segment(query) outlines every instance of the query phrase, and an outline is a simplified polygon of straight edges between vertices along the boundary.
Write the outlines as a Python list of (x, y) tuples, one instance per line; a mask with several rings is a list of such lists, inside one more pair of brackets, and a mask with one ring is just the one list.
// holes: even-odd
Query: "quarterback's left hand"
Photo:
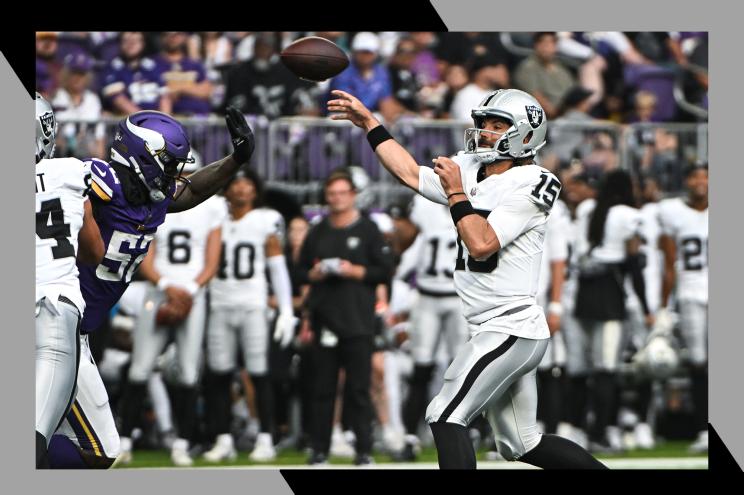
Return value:
[(225, 116), (226, 124), (230, 133), (232, 142), (234, 148), (233, 157), (240, 164), (244, 164), (248, 162), (255, 148), (255, 141), (253, 133), (244, 116), (236, 107), (227, 107)]
[(291, 313), (280, 313), (276, 322), (274, 334), (274, 340), (279, 343), (281, 348), (286, 348), (290, 343), (295, 334), (295, 328), (299, 320)]
[(449, 195), (458, 192), (464, 192), (463, 189), (460, 168), (454, 161), (447, 157), (440, 156), (432, 160), (435, 164), (434, 171), (438, 176), (446, 194)]

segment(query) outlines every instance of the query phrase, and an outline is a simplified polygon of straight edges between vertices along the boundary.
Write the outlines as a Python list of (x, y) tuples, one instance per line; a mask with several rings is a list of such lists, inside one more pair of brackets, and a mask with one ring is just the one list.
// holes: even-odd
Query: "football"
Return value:
[(281, 53), (281, 60), (288, 69), (301, 79), (317, 82), (321, 82), (338, 74), (348, 67), (349, 60), (345, 52), (332, 42), (320, 37), (306, 37), (297, 40), (285, 48)]

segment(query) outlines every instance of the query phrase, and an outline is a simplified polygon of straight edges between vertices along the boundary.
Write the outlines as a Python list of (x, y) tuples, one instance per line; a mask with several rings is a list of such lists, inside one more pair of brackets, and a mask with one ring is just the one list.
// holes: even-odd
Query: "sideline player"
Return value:
[(80, 291), (76, 258), (81, 262), (96, 264), (103, 258), (104, 248), (97, 225), (93, 217), (90, 203), (85, 196), (84, 163), (74, 158), (52, 158), (56, 134), (56, 120), (51, 106), (40, 94), (36, 92), (36, 162), (35, 171), (36, 193), (36, 303), (35, 307), (36, 351), (35, 389), (36, 395), (36, 468), (48, 468), (47, 448), (54, 432), (70, 408), (74, 395), (79, 356), (79, 325), (86, 304)]
[[(174, 413), (178, 434), (171, 448), (171, 461), (178, 466), (191, 466), (193, 462), (188, 451), (196, 425), (197, 403), (197, 385), (207, 314), (206, 286), (218, 270), (221, 243), (220, 224), (225, 213), (223, 200), (213, 196), (190, 210), (168, 215), (158, 230), (140, 267), (140, 274), (150, 283), (133, 334), (133, 350), (127, 385), (122, 399), (123, 409), (121, 435), (121, 463), (129, 463), (132, 459), (132, 445), (131, 434), (137, 419), (141, 415), (148, 384), (159, 355), (163, 352), (172, 332), (177, 351), (179, 380), (173, 391)], [(183, 174), (194, 172), (193, 164), (186, 164)], [(170, 310), (172, 315), (163, 314)]]
[(498, 432), (499, 453), (506, 459), (518, 460), (544, 468), (605, 468), (602, 464), (576, 444), (555, 435), (540, 435), (536, 423), (536, 369), (545, 351), (550, 334), (543, 311), (534, 301), (547, 216), (560, 190), (560, 183), (550, 172), (534, 164), (533, 158), (545, 142), (546, 124), (542, 107), (532, 96), (517, 90), (502, 90), (490, 93), (472, 113), (476, 126), (465, 131), (465, 152), (458, 154), (454, 160), (444, 157), (434, 158), (435, 168), (420, 167), (406, 150), (398, 144), (360, 101), (348, 93), (334, 89), (335, 98), (327, 103), (334, 120), (348, 120), (366, 131), (368, 140), (385, 168), (404, 184), (433, 201), (448, 205), (459, 235), (458, 250), (454, 277), (456, 290), (461, 297), (471, 336), (448, 369), (442, 389), (430, 404), (426, 415), (434, 436), (441, 468), (476, 468), (475, 453), (467, 431), (468, 423), (487, 410)]
[(86, 308), (81, 325), (81, 356), (77, 382), (78, 392), (71, 411), (50, 443), (50, 466), (55, 467), (107, 469), (120, 453), (120, 440), (108, 401), (108, 396), (89, 349), (87, 335), (101, 326), (127, 287), (147, 251), (157, 229), (164, 222), (166, 213), (183, 211), (194, 207), (219, 191), (235, 173), (241, 164), (248, 162), (255, 147), (253, 133), (240, 112), (230, 107), (225, 119), (234, 149), (232, 154), (201, 169), (188, 178), (188, 184), (176, 185), (179, 170), (189, 161), (190, 144), (184, 128), (172, 117), (158, 111), (141, 111), (124, 118), (118, 125), (112, 145), (110, 163), (94, 159), (89, 162), (92, 182), (90, 198), (106, 249), (104, 260), (94, 268), (79, 264), (81, 290), (86, 303)]
[(217, 435), (214, 447), (203, 455), (210, 462), (236, 458), (236, 454), (230, 429), (231, 380), (237, 367), (237, 351), (242, 350), (244, 364), (254, 386), (260, 430), (250, 458), (255, 461), (269, 461), (275, 459), (276, 453), (273, 441), (273, 390), (269, 374), (268, 284), (266, 276), (267, 268), (279, 308), (274, 337), (283, 347), (287, 347), (293, 338), (297, 321), (294, 315), (291, 283), (283, 251), (284, 221), (278, 211), (263, 206), (263, 182), (252, 169), (242, 168), (226, 187), (225, 194), (229, 207), (229, 214), (222, 223), (222, 254), (219, 272), (210, 285), (210, 323), (207, 332), (207, 365), (210, 373), (209, 404)]
[(692, 396), (695, 409), (695, 425), (698, 429), (698, 437), (689, 449), (694, 452), (706, 452), (708, 448), (708, 411), (707, 407), (708, 389), (708, 328), (707, 324), (708, 306), (708, 164), (689, 167), (686, 174), (687, 198), (674, 198), (661, 201), (659, 205), (659, 218), (662, 229), (660, 245), (664, 254), (664, 269), (661, 306), (668, 315), (669, 300), (672, 290), (676, 288), (675, 296), (680, 315), (680, 328), (685, 345), (688, 350), (692, 387)]

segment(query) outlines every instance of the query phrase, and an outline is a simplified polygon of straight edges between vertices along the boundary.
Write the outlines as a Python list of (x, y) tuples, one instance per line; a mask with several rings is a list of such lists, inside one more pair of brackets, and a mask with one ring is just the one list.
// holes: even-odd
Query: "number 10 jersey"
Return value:
[(268, 285), (266, 277), (266, 266), (265, 245), (270, 236), (274, 235), (283, 240), (284, 224), (283, 218), (277, 211), (267, 208), (261, 208), (252, 210), (237, 220), (228, 215), (222, 223), (222, 251), (220, 265), (217, 275), (210, 283), (211, 307), (241, 307), (249, 309), (267, 308), (268, 300)]
[[(515, 166), (503, 173), (484, 177), (479, 171), (482, 166), (473, 156), (461, 153), (453, 159), (460, 167), (464, 192), (478, 214), (486, 218), (498, 237), (501, 249), (486, 259), (476, 259), (469, 255), (465, 243), (459, 240), (454, 276), (455, 287), (463, 302), (464, 314), (470, 324), (479, 325), (519, 306), (535, 305), (548, 214), (559, 193), (561, 185), (557, 178), (547, 170), (535, 165)], [(420, 167), (419, 190), (422, 195), (435, 202), (447, 205), (448, 201), (438, 176), (429, 167)], [(546, 327), (538, 325), (532, 330), (525, 327), (519, 336), (538, 339), (550, 337)]]

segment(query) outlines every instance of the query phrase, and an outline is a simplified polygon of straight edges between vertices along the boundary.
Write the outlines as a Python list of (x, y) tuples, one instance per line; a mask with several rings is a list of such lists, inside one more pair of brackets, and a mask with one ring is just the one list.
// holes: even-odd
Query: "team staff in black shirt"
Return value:
[(304, 290), (308, 291), (303, 319), (303, 332), (312, 331), (313, 375), (313, 415), (311, 464), (325, 463), (329, 451), (339, 368), (344, 367), (346, 374), (346, 400), (357, 441), (355, 464), (371, 464), (371, 428), (372, 408), (370, 396), (370, 381), (375, 317), (376, 286), (389, 278), (393, 268), (391, 253), (375, 223), (357, 210), (355, 206), (356, 193), (352, 179), (347, 172), (338, 171), (331, 174), (326, 181), (324, 191), (330, 214), (310, 230), (303, 245), (300, 257)]

